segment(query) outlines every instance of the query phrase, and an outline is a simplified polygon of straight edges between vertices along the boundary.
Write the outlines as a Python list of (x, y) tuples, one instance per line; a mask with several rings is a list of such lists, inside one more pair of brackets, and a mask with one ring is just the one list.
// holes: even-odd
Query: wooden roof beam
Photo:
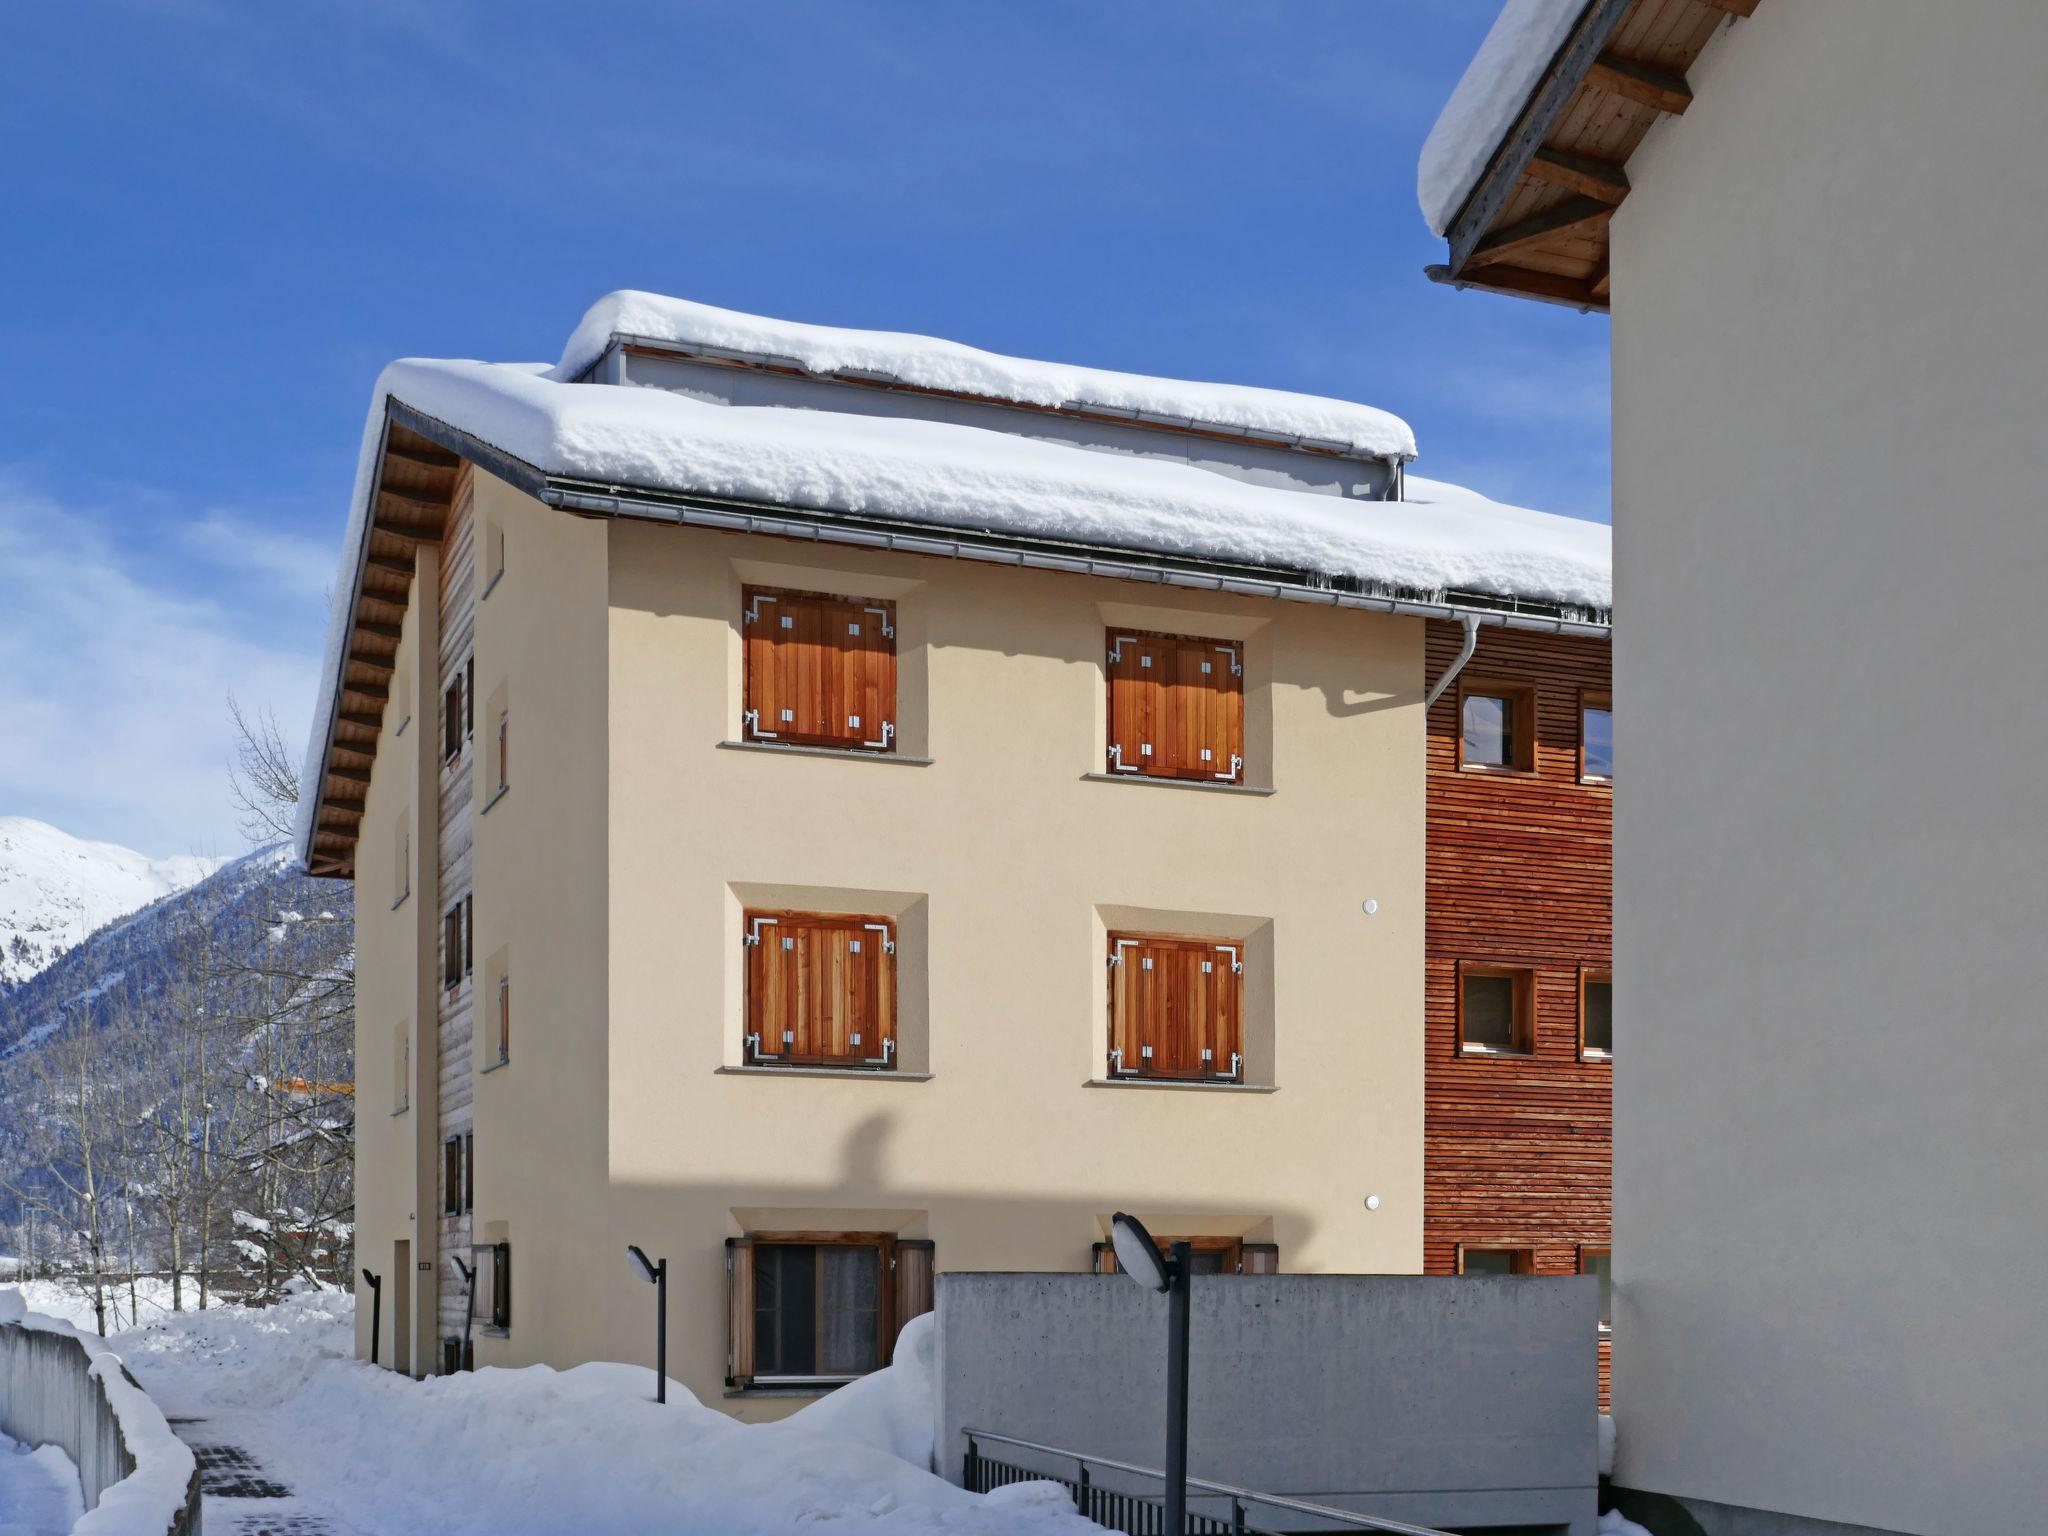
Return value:
[(340, 691), (381, 702), (389, 701), (389, 689), (381, 685), (366, 684), (343, 680)]
[(387, 676), (395, 674), (396, 670), (394, 657), (375, 655), (353, 648), (349, 651), (347, 659), (349, 663), (382, 672)]
[(1524, 172), (1532, 179), (1616, 206), (1626, 199), (1632, 187), (1622, 164), (1542, 146), (1535, 152)]
[(1742, 17), (1753, 16), (1759, 0), (1700, 0), (1701, 3), (1715, 10)]
[(1667, 114), (1682, 115), (1692, 103), (1692, 92), (1684, 76), (1603, 51), (1588, 68), (1585, 76), (1586, 84)]
[(1603, 259), (1598, 270), (1589, 283), (1589, 290), (1601, 303), (1606, 303), (1611, 297), (1611, 270), (1609, 262)]
[(360, 633), (397, 642), (402, 636), (402, 627), (358, 618), (353, 627)]
[(394, 458), (424, 469), (454, 470), (461, 462), (456, 454), (430, 444), (414, 445), (388, 442), (385, 451), (388, 458)]
[(383, 716), (356, 712), (341, 712), (337, 717), (339, 723), (359, 728), (375, 731), (381, 730)]
[(1507, 262), (1555, 242), (1588, 234), (1604, 227), (1614, 214), (1613, 205), (1587, 197), (1571, 197), (1544, 211), (1487, 238), (1472, 252), (1465, 265), (1470, 268)]
[(374, 569), (410, 578), (416, 570), (416, 559), (407, 557), (372, 555), (368, 557), (368, 565)]

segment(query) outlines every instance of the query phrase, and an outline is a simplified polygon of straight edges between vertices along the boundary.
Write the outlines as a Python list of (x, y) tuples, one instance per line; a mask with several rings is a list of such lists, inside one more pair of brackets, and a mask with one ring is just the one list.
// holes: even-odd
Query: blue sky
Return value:
[(701, 0), (649, 6), (298, 0), (292, 4), (80, 3), (10, 10), (0, 27), (0, 136), (9, 146), (0, 288), (0, 809), (159, 853), (239, 850), (223, 781), (229, 689), (302, 738), (364, 409), (381, 363), (405, 354), (553, 360), (582, 309), (603, 291), (633, 285), (796, 319), (936, 333), (1005, 352), (1335, 394), (1396, 410), (1418, 430), (1421, 472), (1508, 500), (1604, 520), (1608, 500), (1606, 322), (1594, 316), (1432, 287), (1419, 272), (1436, 254), (1412, 195), (1419, 143), (1497, 9), (1496, 0), (1181, 0), (944, 4), (936, 0)]

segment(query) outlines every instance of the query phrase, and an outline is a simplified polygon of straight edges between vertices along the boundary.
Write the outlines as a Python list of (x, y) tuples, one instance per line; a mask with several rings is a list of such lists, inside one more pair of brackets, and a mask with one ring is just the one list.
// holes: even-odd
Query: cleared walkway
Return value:
[[(173, 1431), (191, 1448), (200, 1471), (203, 1526), (208, 1536), (353, 1536), (352, 1531), (310, 1507), (288, 1486), (272, 1477), (213, 1420), (190, 1417), (169, 1418)], [(4, 1524), (0, 1526), (0, 1536), (11, 1536)]]

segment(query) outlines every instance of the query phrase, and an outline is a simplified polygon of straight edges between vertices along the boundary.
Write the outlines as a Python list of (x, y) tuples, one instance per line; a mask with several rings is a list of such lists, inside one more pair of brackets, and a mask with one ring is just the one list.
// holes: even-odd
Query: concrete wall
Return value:
[[(650, 1299), (622, 1258), (628, 1241), (671, 1258), (671, 1371), (709, 1401), (722, 1398), (726, 1353), (724, 1238), (751, 1230), (883, 1231), (934, 1240), (938, 1268), (1083, 1271), (1114, 1210), (1129, 1207), (1161, 1232), (1278, 1242), (1283, 1271), (1417, 1271), (1421, 1261), (1423, 809), (1421, 621), (637, 523), (610, 523), (609, 1078), (611, 1229), (593, 1261), (586, 1310), (606, 1318), (605, 1355), (651, 1363)], [(903, 1071), (837, 1078), (742, 1071), (743, 907), (749, 902), (898, 913), (904, 1030)], [(902, 680), (898, 763), (725, 748), (741, 736), (740, 590), (749, 581), (894, 599)], [(1250, 782), (1266, 795), (1087, 779), (1104, 768), (1104, 635), (1111, 624), (1245, 640)], [(1120, 923), (1246, 939), (1250, 1088), (1096, 1085), (1106, 1074), (1106, 928)], [(789, 1402), (749, 1397), (734, 1406), (748, 1417), (786, 1412)]]
[[(1595, 1527), (1597, 1472), (1596, 1293), (1591, 1279), (1284, 1276), (1197, 1278), (1191, 1320), (1189, 1470), (1198, 1476), (1431, 1525), (1549, 1527), (1589, 1536)], [(957, 1274), (940, 1277), (936, 1325), (937, 1445), (944, 1473), (958, 1481), (969, 1427), (1158, 1467), (1162, 1464), (1167, 1300), (1117, 1276)], [(991, 1445), (986, 1454), (1071, 1477), (1074, 1466)]]
[[(51, 1443), (64, 1450), (78, 1470), (85, 1510), (96, 1510), (108, 1489), (138, 1474), (138, 1459), (104, 1383), (92, 1374), (94, 1359), (86, 1344), (64, 1325), (0, 1323), (0, 1432), (32, 1448)], [(124, 1530), (160, 1529), (168, 1536), (195, 1536), (199, 1529), (199, 1488), (196, 1468), (187, 1453), (174, 1464), (162, 1456), (130, 1494), (125, 1491)], [(157, 1442), (169, 1441), (169, 1429), (131, 1380), (120, 1383), (133, 1412), (153, 1416)], [(101, 1369), (124, 1375), (116, 1357), (104, 1354)]]
[(2048, 1416), (2048, 1331), (2040, 1326), (2048, 1140), (2041, 1113), (2041, 931), (2048, 912), (2039, 788), (2048, 739), (2041, 689), (2048, 534), (2041, 487), (2041, 425), (2048, 388), (2048, 296), (2032, 260), (2048, 232), (2048, 9), (2034, 0), (1771, 0), (1714, 42), (1693, 72), (1694, 107), (1658, 128), (1629, 166), (1635, 190), (1613, 224), (1617, 685), (1622, 772), (1617, 823), (1616, 1382), (1620, 1482), (1696, 1499), (1930, 1536), (2038, 1532)]

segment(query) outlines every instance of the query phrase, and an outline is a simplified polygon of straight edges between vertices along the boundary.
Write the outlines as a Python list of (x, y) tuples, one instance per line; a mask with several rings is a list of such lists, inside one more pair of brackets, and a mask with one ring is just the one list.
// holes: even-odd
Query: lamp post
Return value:
[(370, 1362), (374, 1367), (379, 1362), (379, 1337), (381, 1329), (381, 1277), (365, 1268), (361, 1270), (362, 1277), (369, 1289), (372, 1297), (372, 1327), (370, 1347)]
[(667, 1309), (666, 1292), (667, 1258), (651, 1261), (639, 1246), (628, 1244), (629, 1259), (637, 1276), (655, 1285), (657, 1292), (657, 1403), (666, 1403), (666, 1319)]
[(1121, 1269), (1144, 1288), (1169, 1295), (1164, 1531), (1179, 1536), (1185, 1531), (1188, 1419), (1188, 1369), (1192, 1267), (1192, 1247), (1187, 1241), (1174, 1241), (1169, 1257), (1162, 1259), (1158, 1246), (1140, 1220), (1118, 1211), (1112, 1221), (1112, 1244)]

